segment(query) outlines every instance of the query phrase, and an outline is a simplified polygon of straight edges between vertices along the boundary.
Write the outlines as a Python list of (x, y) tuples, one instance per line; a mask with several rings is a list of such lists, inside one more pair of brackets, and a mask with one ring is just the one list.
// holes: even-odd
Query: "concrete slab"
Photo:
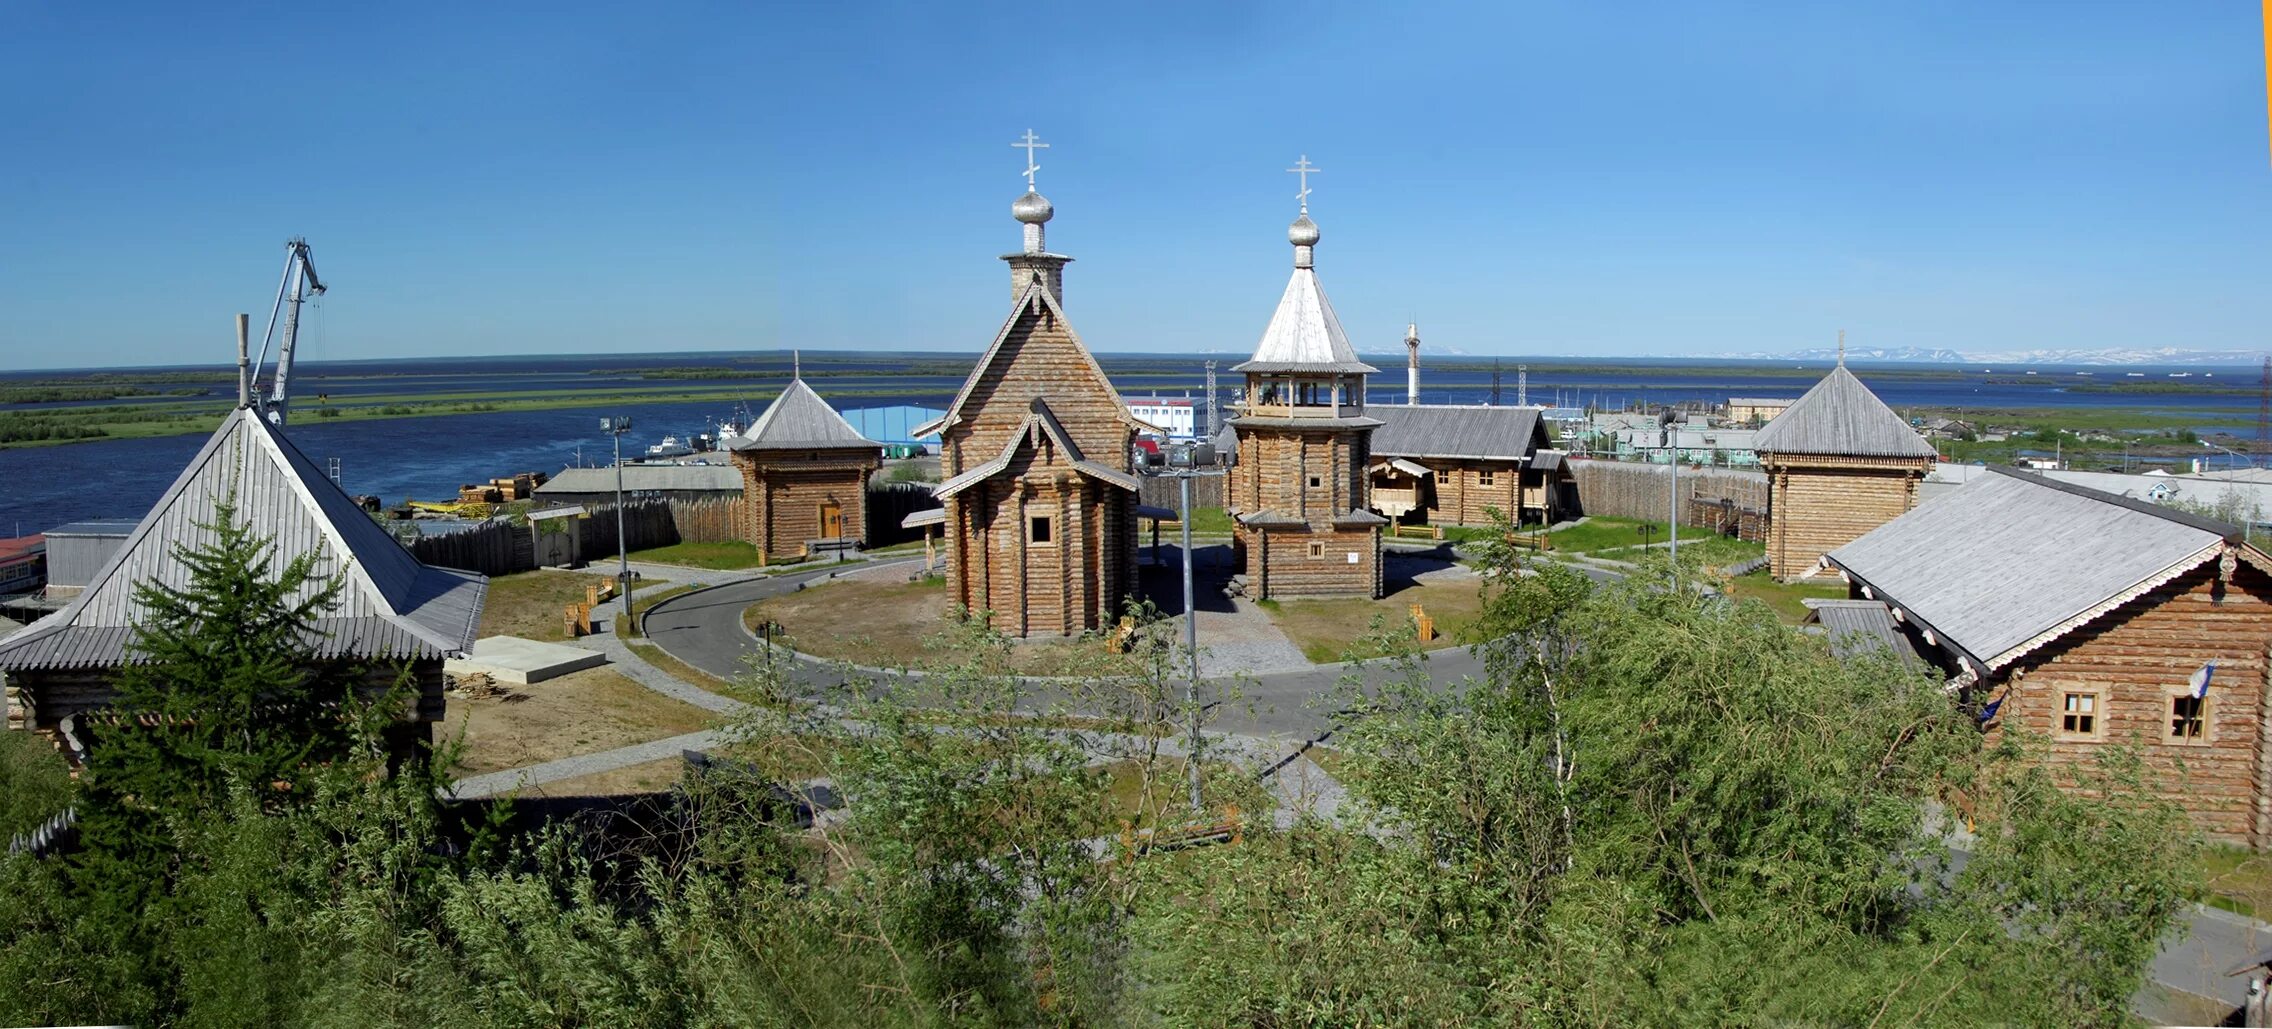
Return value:
[(494, 636), (477, 640), (468, 658), (445, 660), (445, 672), (453, 674), (487, 673), (501, 683), (525, 685), (604, 664), (608, 661), (604, 654), (574, 647), (507, 636)]

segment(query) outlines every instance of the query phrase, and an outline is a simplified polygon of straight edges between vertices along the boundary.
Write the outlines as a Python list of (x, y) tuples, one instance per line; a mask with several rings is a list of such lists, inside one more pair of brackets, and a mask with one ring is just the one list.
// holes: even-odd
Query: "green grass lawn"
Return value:
[(1379, 600), (1360, 597), (1274, 600), (1259, 602), (1280, 630), (1313, 662), (1324, 663), (1380, 657), (1382, 649), (1365, 641), (1377, 616), (1390, 631), (1411, 626), (1410, 605), (1420, 604), (1434, 622), (1438, 637), (1422, 645), (1423, 650), (1462, 645), (1462, 631), (1481, 614), (1482, 600), (1478, 585), (1473, 581), (1412, 586)]
[(1786, 583), (1776, 582), (1765, 569), (1730, 580), (1730, 596), (1742, 600), (1758, 600), (1767, 604), (1785, 623), (1798, 624), (1804, 621), (1808, 613), (1803, 601), (1807, 599), (1841, 599), (1848, 595), (1847, 587), (1842, 584)]
[(2200, 851), (2198, 868), (2208, 891), (2201, 902), (2213, 907), (2250, 917), (2257, 917), (2260, 912), (2272, 912), (2272, 856), (2226, 844), (2211, 844)]
[[(1195, 507), (1192, 512), (1191, 527), (1194, 534), (1229, 534), (1235, 529), (1225, 507)], [(1161, 538), (1164, 543), (1180, 536), (1179, 530), (1162, 529)], [(1145, 528), (1142, 535), (1145, 542), (1149, 542), (1149, 529)]]
[[(1665, 538), (1664, 523), (1600, 516), (1594, 516), (1577, 525), (1551, 532), (1552, 550), (1564, 552), (1590, 552), (1635, 546), (1648, 542), (1662, 542)], [(1714, 539), (1716, 534), (1702, 527), (1682, 526), (1681, 541)]]
[(667, 546), (631, 551), (630, 560), (721, 570), (755, 569), (761, 565), (758, 548), (748, 542), (737, 540), (720, 542), (684, 542)]

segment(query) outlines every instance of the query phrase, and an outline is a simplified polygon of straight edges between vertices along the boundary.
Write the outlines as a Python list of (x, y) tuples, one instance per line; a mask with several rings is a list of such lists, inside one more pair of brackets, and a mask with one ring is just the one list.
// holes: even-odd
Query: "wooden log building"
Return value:
[(313, 554), (318, 576), (341, 575), (346, 583), (317, 625), (320, 635), (310, 641), (316, 659), (358, 672), (374, 697), (393, 687), (406, 667), (416, 690), (415, 701), (389, 743), (398, 760), (421, 753), (431, 744), (431, 727), (445, 716), (443, 660), (471, 649), (488, 582), (481, 574), (424, 566), (382, 529), (274, 426), (250, 408), (232, 413), (125, 541), (67, 606), (0, 640), (0, 682), (4, 682), (10, 727), (48, 734), (76, 761), (84, 757), (89, 742), (86, 718), (113, 705), (118, 670), (137, 659), (132, 643), (145, 612), (134, 594), (141, 583), (183, 587), (192, 577), (178, 550), (206, 539), (219, 500), (234, 496), (236, 517), (273, 542), (276, 562)]
[(1381, 423), (1371, 438), (1371, 510), (1405, 524), (1486, 525), (1492, 508), (1521, 523), (1552, 523), (1575, 512), (1575, 487), (1563, 453), (1552, 448), (1539, 408), (1435, 405), (1375, 405), (1366, 412)]
[(1845, 545), (1915, 507), (1920, 481), (1929, 473), (1937, 457), (1935, 449), (1852, 374), (1841, 360), (1832, 372), (1759, 431), (1753, 443), (1769, 479), (1767, 554), (1772, 576), (1785, 581), (1812, 573), (1824, 553)]
[(746, 431), (730, 439), (725, 446), (740, 476), (743, 492), (743, 537), (768, 557), (788, 558), (818, 550), (866, 545), (868, 482), (881, 463), (882, 445), (865, 437), (797, 376)]
[(1231, 424), (1239, 445), (1225, 501), (1234, 523), (1234, 556), (1246, 579), (1248, 595), (1261, 599), (1308, 596), (1379, 596), (1382, 589), (1381, 527), (1389, 520), (1371, 510), (1372, 435), (1382, 422), (1368, 415), (1365, 403), (1366, 375), (1378, 370), (1359, 361), (1315, 275), (1312, 256), (1321, 232), (1307, 214), (1306, 201), (1288, 233), (1295, 252), (1293, 275), (1251, 359), (1231, 369), (1246, 376), (1246, 387)]
[(2042, 745), (2044, 759), (2070, 788), (2103, 746), (2135, 741), (2148, 765), (2146, 778), (2214, 837), (2261, 848), (2272, 839), (2272, 561), (2235, 527), (2133, 498), (1998, 467), (1949, 495), (1934, 500), (1827, 554), (1825, 564), (1845, 574), (1854, 600), (1874, 602), (1875, 635), (1909, 648), (1946, 675), (1993, 734), (2022, 732)]
[(1042, 228), (1054, 212), (1048, 201), (1030, 190), (1013, 204), (1013, 216), (1024, 225), (1024, 249), (1002, 258), (1012, 266), (1012, 312), (942, 417), (913, 431), (940, 439), (943, 481), (935, 492), (943, 503), (947, 577), (956, 603), (968, 612), (984, 612), (997, 630), (1012, 636), (1074, 635), (1110, 626), (1136, 588), (1138, 481), (1133, 473), (1132, 452), (1139, 431), (1159, 431), (1134, 417), (1063, 314), (1062, 269), (1072, 258), (1046, 252)]

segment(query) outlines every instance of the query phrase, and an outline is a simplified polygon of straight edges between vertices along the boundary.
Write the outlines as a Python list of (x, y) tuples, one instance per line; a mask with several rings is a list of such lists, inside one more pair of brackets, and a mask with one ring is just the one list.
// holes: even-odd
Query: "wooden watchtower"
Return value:
[(1785, 581), (1812, 573), (1823, 554), (1851, 542), (1915, 507), (1919, 484), (1935, 463), (1936, 450), (1846, 368), (1842, 359), (1832, 372), (1758, 432), (1754, 445), (1769, 479), (1769, 531), (1767, 549), (1772, 576)]

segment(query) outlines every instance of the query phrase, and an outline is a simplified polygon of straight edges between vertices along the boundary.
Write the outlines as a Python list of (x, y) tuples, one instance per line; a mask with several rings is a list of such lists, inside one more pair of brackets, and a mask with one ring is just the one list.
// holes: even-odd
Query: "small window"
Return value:
[(1029, 541), (1035, 544), (1047, 544), (1052, 542), (1052, 519), (1048, 516), (1033, 516), (1030, 520), (1030, 528)]
[(2190, 741), (2202, 738), (2205, 727), (2205, 699), (2187, 694), (2182, 694), (2171, 697), (2169, 738), (2178, 741)]
[(2098, 713), (2096, 693), (2066, 693), (2064, 697), (2061, 729), (2065, 733), (2075, 735), (2096, 735)]
[(1495, 470), (1486, 469), (1479, 472), (1479, 485), (1487, 487), (1495, 485)]
[(1325, 544), (1322, 542), (1312, 542), (1308, 544), (1308, 557), (1315, 559), (1322, 559), (1325, 555)]
[(1322, 477), (1313, 475), (1308, 478), (1308, 486), (1312, 489), (1317, 489), (1322, 487)]

